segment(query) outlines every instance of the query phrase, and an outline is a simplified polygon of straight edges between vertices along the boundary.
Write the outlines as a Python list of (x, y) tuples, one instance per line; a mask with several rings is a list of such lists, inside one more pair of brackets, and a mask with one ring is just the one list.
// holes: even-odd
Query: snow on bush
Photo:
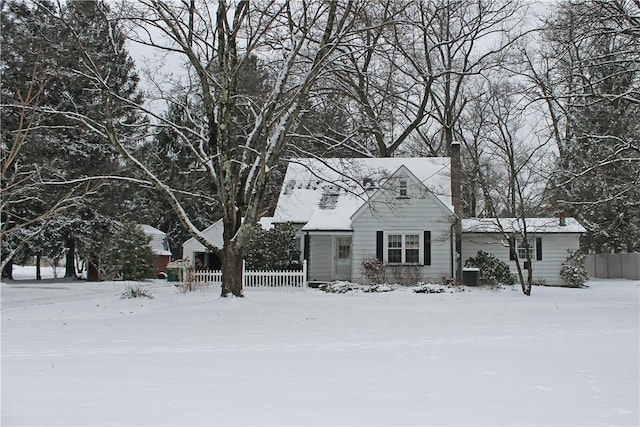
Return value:
[(137, 224), (130, 222), (123, 222), (116, 225), (112, 233), (107, 234), (100, 249), (95, 255), (96, 263), (102, 280), (142, 280), (153, 277), (155, 272), (155, 256), (149, 244), (151, 238)]
[(465, 290), (461, 287), (451, 286), (440, 284), (426, 283), (420, 283), (410, 286), (399, 284), (385, 284), (365, 285), (343, 281), (338, 281), (321, 285), (319, 289), (325, 292), (341, 294), (350, 292), (363, 293), (378, 293), (391, 292), (399, 290), (404, 291), (409, 291), (415, 293), (432, 293), (459, 292)]
[[(432, 284), (420, 284), (413, 287), (413, 293), (444, 293), (453, 288), (445, 285), (436, 284)], [(453, 290), (450, 291), (453, 292)]]
[(515, 284), (516, 280), (515, 276), (511, 273), (508, 265), (504, 262), (500, 260), (494, 255), (481, 250), (478, 252), (476, 257), (471, 257), (465, 261), (465, 266), (480, 268), (481, 278), (484, 283), (491, 284), (500, 284), (511, 285)]
[(386, 280), (386, 267), (384, 263), (379, 259), (375, 257), (372, 257), (363, 259), (361, 265), (361, 269), (362, 275), (366, 278), (369, 283), (384, 283)]
[(300, 252), (295, 239), (295, 230), (289, 222), (285, 224), (280, 224), (269, 230), (264, 230), (259, 227), (252, 228), (250, 239), (245, 249), (244, 257), (248, 269), (272, 271), (275, 270), (301, 270), (302, 266), (299, 261), (300, 256)]
[(590, 279), (585, 264), (585, 258), (583, 253), (579, 250), (577, 251), (568, 251), (569, 255), (561, 267), (560, 275), (565, 282), (570, 287), (577, 287), (575, 288), (586, 287), (585, 283)]
[(386, 292), (390, 292), (394, 290), (392, 286), (385, 284), (377, 285), (363, 285), (361, 284), (343, 281), (335, 281), (337, 282), (327, 283), (322, 285), (318, 288), (324, 291), (330, 293), (345, 293), (354, 291), (359, 292), (373, 293)]

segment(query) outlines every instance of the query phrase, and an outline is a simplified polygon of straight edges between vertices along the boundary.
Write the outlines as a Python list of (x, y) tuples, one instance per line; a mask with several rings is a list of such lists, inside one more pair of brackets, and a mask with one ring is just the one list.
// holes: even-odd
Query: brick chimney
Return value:
[(562, 210), (558, 211), (557, 216), (558, 214), (559, 220), (559, 225), (562, 226), (566, 226), (566, 212), (563, 208)]

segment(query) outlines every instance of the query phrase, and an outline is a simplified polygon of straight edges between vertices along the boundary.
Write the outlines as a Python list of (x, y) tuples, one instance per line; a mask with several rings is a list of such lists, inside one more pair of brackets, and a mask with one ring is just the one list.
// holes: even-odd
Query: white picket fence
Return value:
[[(304, 259), (302, 271), (263, 271), (247, 270), (243, 260), (243, 288), (305, 288), (308, 286), (307, 277), (307, 263)], [(222, 272), (219, 270), (200, 270), (192, 273), (192, 280), (195, 285), (208, 285), (213, 284), (222, 285)]]

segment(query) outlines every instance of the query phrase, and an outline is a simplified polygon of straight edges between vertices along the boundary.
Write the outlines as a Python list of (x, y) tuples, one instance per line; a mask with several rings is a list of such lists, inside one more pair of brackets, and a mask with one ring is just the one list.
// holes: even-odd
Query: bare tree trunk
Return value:
[(243, 281), (243, 260), (241, 255), (240, 255), (233, 244), (225, 247), (222, 253), (222, 285), (221, 296), (226, 297), (230, 294), (237, 297), (243, 297), (243, 289), (242, 285)]
[(90, 259), (88, 262), (87, 267), (87, 281), (99, 281), (101, 280), (100, 273), (98, 265), (98, 261), (94, 259)]
[(36, 280), (42, 280), (41, 271), (41, 255), (39, 254), (37, 255), (36, 256)]
[(8, 260), (10, 261), (6, 262), (2, 269), (2, 273), (1, 274), (2, 278), (4, 278), (12, 280), (13, 278), (13, 260)]
[(67, 237), (66, 243), (67, 251), (65, 255), (65, 278), (69, 278), (71, 277), (76, 278), (75, 265), (75, 239), (72, 237)]

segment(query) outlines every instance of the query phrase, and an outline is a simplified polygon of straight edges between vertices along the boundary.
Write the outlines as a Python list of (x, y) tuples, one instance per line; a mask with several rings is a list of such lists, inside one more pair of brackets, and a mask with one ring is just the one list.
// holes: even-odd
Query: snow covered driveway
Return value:
[(299, 292), (248, 290), (244, 299), (218, 299), (218, 287), (183, 295), (164, 281), (146, 283), (155, 299), (120, 299), (124, 283), (52, 282), (13, 281), (2, 284), (2, 425), (605, 425), (639, 425), (639, 407), (639, 282), (594, 280), (587, 289), (534, 288), (532, 298), (524, 297), (517, 288), (497, 291), (479, 289), (461, 293), (417, 294), (401, 291), (379, 294), (326, 294), (313, 289)]

